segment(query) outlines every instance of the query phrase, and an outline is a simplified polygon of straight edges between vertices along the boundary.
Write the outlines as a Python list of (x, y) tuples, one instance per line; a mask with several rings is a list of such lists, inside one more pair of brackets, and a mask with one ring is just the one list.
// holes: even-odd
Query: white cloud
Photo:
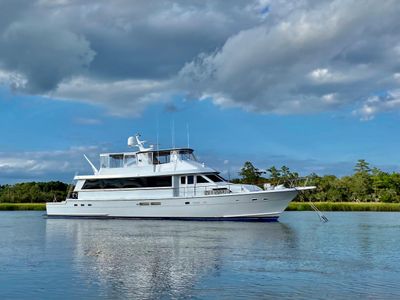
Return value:
[[(209, 55), (203, 55), (189, 63), (181, 71), (181, 77), (191, 91), (195, 90), (200, 95), (218, 95), (218, 99), (225, 99), (214, 103), (222, 105), (238, 105), (244, 108), (259, 112), (292, 113), (306, 113), (336, 109), (341, 106), (355, 104), (359, 99), (383, 89), (392, 89), (397, 83), (383, 80), (393, 68), (391, 50), (400, 36), (392, 29), (400, 26), (397, 14), (400, 9), (399, 2), (390, 1), (383, 4), (371, 1), (367, 4), (356, 1), (338, 1), (321, 2), (317, 5), (304, 1), (309, 4), (300, 9), (287, 10), (280, 20), (274, 20), (240, 32), (230, 37), (220, 50)], [(271, 15), (280, 8), (272, 0)]]
[(329, 93), (331, 94), (326, 94), (322, 96), (322, 100), (327, 103), (332, 103), (332, 104), (337, 102), (337, 94), (335, 93)]
[(359, 109), (353, 111), (353, 114), (360, 117), (361, 120), (365, 121), (372, 120), (378, 113), (394, 111), (395, 110), (400, 110), (400, 89), (387, 92), (384, 96), (373, 96), (368, 98), (362, 105)]
[(28, 79), (23, 74), (13, 71), (9, 71), (0, 69), (0, 85), (8, 85), (14, 90), (24, 90), (28, 82)]
[(328, 69), (315, 69), (310, 73), (310, 77), (311, 77), (316, 80), (323, 80), (328, 79), (332, 77), (332, 75), (330, 74)]
[(26, 180), (31, 180), (35, 181), (46, 180), (61, 180), (69, 182), (72, 180), (73, 174), (77, 171), (81, 173), (90, 173), (90, 169), (86, 162), (83, 158), (83, 154), (90, 155), (104, 149), (101, 149), (96, 146), (75, 146), (65, 150), (41, 151), (14, 152), (12, 153), (0, 152), (0, 184), (2, 184), (5, 179), (9, 183), (14, 177), (17, 181)]
[(316, 83), (336, 83), (345, 82), (350, 78), (346, 78), (343, 74), (337, 73), (333, 73), (329, 70), (325, 68), (319, 68), (314, 70), (309, 73), (309, 77)]
[(169, 81), (155, 80), (122, 80), (118, 81), (100, 80), (95, 80), (84, 77), (76, 77), (74, 79), (60, 83), (59, 88), (55, 91), (46, 95), (51, 98), (55, 98), (67, 100), (74, 100), (106, 106), (111, 114), (118, 115), (126, 115), (139, 116), (149, 104), (157, 102), (164, 102), (168, 100), (172, 92)]

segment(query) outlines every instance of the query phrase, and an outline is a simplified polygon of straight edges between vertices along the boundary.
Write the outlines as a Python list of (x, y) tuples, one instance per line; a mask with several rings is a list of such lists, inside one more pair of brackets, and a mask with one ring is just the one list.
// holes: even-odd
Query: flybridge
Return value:
[(128, 168), (138, 166), (144, 166), (166, 164), (181, 161), (197, 161), (193, 153), (193, 149), (187, 148), (179, 148), (158, 150), (154, 150), (153, 146), (147, 147), (144, 146), (145, 141), (141, 141), (138, 134), (134, 137), (128, 137), (128, 147), (138, 147), (139, 151), (135, 152), (119, 153), (106, 153), (100, 155), (100, 169), (115, 168)]
[(165, 164), (180, 161), (197, 161), (193, 153), (193, 150), (188, 148), (180, 148), (182, 149), (152, 150), (152, 151), (120, 153), (110, 153), (100, 154), (100, 169), (111, 168), (126, 168), (138, 166), (155, 165)]

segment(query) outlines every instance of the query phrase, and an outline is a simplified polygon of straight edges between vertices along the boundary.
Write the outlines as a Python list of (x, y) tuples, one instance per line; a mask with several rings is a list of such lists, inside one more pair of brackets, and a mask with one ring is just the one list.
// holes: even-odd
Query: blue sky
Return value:
[(70, 180), (75, 172), (91, 172), (83, 157), (84, 152), (96, 162), (99, 152), (126, 151), (126, 138), (138, 132), (151, 143), (156, 143), (158, 130), (160, 147), (170, 147), (172, 123), (175, 128), (175, 145), (187, 146), (187, 125), (190, 132), (190, 146), (196, 149), (199, 158), (229, 177), (235, 177), (245, 161), (250, 160), (259, 168), (286, 165), (304, 175), (309, 173), (345, 175), (350, 174), (357, 159), (362, 158), (387, 171), (398, 171), (400, 166), (398, 130), (400, 103), (400, 42), (399, 22), (400, 4), (396, 1), (377, 2), (341, 1), (231, 1), (166, 1), (162, 3), (139, 1), (51, 1), (40, 0), (23, 2), (7, 1), (0, 13), (0, 174), (0, 184), (34, 180)]
[[(2, 178), (3, 182), (14, 182), (30, 180), (62, 180), (68, 182), (76, 171), (82, 173), (91, 171), (83, 157), (84, 152), (97, 164), (99, 152), (128, 151), (126, 144), (127, 137), (138, 132), (150, 143), (156, 144), (158, 127), (160, 148), (169, 148), (172, 144), (172, 128), (175, 127), (175, 145), (185, 147), (187, 144), (187, 125), (190, 133), (190, 146), (194, 148), (200, 160), (205, 162), (223, 172), (225, 176), (235, 177), (239, 169), (247, 159), (251, 161), (258, 167), (264, 169), (273, 165), (285, 165), (305, 175), (311, 173), (345, 175), (351, 173), (355, 161), (360, 158), (365, 158), (372, 164), (389, 171), (399, 171), (400, 160), (395, 149), (399, 148), (400, 140), (395, 138), (397, 131), (398, 113), (387, 113), (367, 122), (355, 118), (347, 112), (281, 116), (244, 111), (238, 108), (219, 108), (209, 101), (186, 101), (178, 98), (173, 101), (174, 107), (172, 111), (170, 105), (150, 105), (140, 117), (118, 117), (109, 115), (106, 109), (94, 105), (62, 101), (39, 97), (30, 97), (13, 94), (3, 90), (1, 94), (1, 105), (7, 108), (0, 111), (0, 120), (2, 141), (0, 145), (3, 157), (9, 158), (20, 157), (24, 160), (36, 160), (33, 165), (51, 163), (42, 170), (19, 168)], [(67, 161), (68, 167), (63, 167)]]

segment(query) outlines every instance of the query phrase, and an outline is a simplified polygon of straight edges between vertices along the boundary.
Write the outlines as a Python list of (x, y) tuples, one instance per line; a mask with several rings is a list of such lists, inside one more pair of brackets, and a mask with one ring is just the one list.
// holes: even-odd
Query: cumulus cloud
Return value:
[[(303, 0), (293, 1), (274, 0), (232, 1), (195, 1), (173, 0), (158, 2), (140, 0), (96, 1), (60, 0), (15, 1), (5, 0), (0, 13), (0, 82), (22, 92), (107, 106), (113, 115), (139, 115), (149, 104), (160, 101), (166, 102), (177, 94), (200, 100), (208, 99), (220, 106), (235, 106), (252, 111), (284, 114), (317, 112), (355, 106), (380, 91), (394, 91), (400, 86), (400, 33), (397, 29), (400, 25), (400, 4), (397, 0), (377, 1), (344, 0), (324, 1)], [(396, 110), (397, 106), (393, 105), (385, 109), (377, 109), (376, 112)]]
[(363, 103), (361, 107), (353, 111), (353, 114), (359, 116), (362, 120), (366, 121), (371, 120), (375, 117), (375, 115), (382, 112), (386, 112), (396, 110), (400, 110), (400, 89), (398, 90), (388, 91), (383, 95), (370, 97)]
[(66, 182), (70, 182), (74, 173), (78, 171), (80, 173), (86, 173), (90, 174), (90, 168), (83, 158), (83, 154), (89, 155), (105, 149), (101, 149), (96, 146), (78, 146), (63, 150), (45, 151), (38, 151), (34, 152), (30, 151), (24, 152), (14, 152), (12, 153), (0, 152), (0, 186), (4, 182), (10, 182), (14, 179), (17, 181), (26, 180), (24, 181), (62, 180)]
[(106, 80), (95, 80), (84, 77), (75, 77), (75, 79), (60, 83), (58, 88), (53, 92), (47, 94), (48, 97), (68, 100), (72, 99), (89, 103), (106, 105), (110, 113), (114, 115), (126, 115), (139, 116), (148, 105), (152, 103), (166, 101), (172, 92), (171, 84), (168, 80), (164, 81), (160, 80), (131, 79), (127, 80), (110, 81)]
[[(202, 54), (195, 60), (185, 65), (180, 74), (183, 81), (190, 86), (189, 90), (197, 90), (198, 95), (216, 95), (224, 101), (216, 101), (217, 105), (234, 104), (249, 110), (282, 113), (297, 113), (327, 110), (355, 102), (382, 88), (392, 88), (398, 84), (390, 76), (392, 69), (400, 67), (398, 56), (396, 52), (399, 34), (392, 30), (399, 25), (398, 16), (400, 6), (398, 2), (392, 1), (384, 2), (336, 1), (322, 2), (318, 5), (304, 9), (290, 11), (280, 20), (274, 20), (275, 23), (267, 22), (240, 32), (230, 37), (219, 51), (206, 55)], [(273, 12), (275, 7), (272, 1), (270, 11)]]
[(82, 69), (88, 66), (94, 57), (94, 51), (90, 49), (88, 41), (83, 37), (69, 31), (52, 26), (52, 24), (38, 24), (34, 21), (26, 22), (16, 22), (10, 25), (2, 34), (0, 53), (3, 68), (17, 72), (21, 77), (25, 77), (25, 83), (17, 86), (23, 91), (34, 93), (43, 93), (57, 88), (58, 83), (75, 75), (80, 73)]

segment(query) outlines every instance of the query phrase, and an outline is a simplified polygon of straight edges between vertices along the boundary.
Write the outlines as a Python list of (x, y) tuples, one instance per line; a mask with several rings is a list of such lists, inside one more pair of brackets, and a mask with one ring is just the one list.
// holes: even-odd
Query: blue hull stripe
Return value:
[(53, 218), (60, 219), (122, 219), (145, 220), (172, 220), (195, 221), (230, 221), (251, 222), (276, 222), (279, 218), (278, 216), (270, 217), (124, 217), (102, 216), (75, 216), (53, 215), (49, 215), (51, 216), (45, 214), (44, 217), (51, 219)]

